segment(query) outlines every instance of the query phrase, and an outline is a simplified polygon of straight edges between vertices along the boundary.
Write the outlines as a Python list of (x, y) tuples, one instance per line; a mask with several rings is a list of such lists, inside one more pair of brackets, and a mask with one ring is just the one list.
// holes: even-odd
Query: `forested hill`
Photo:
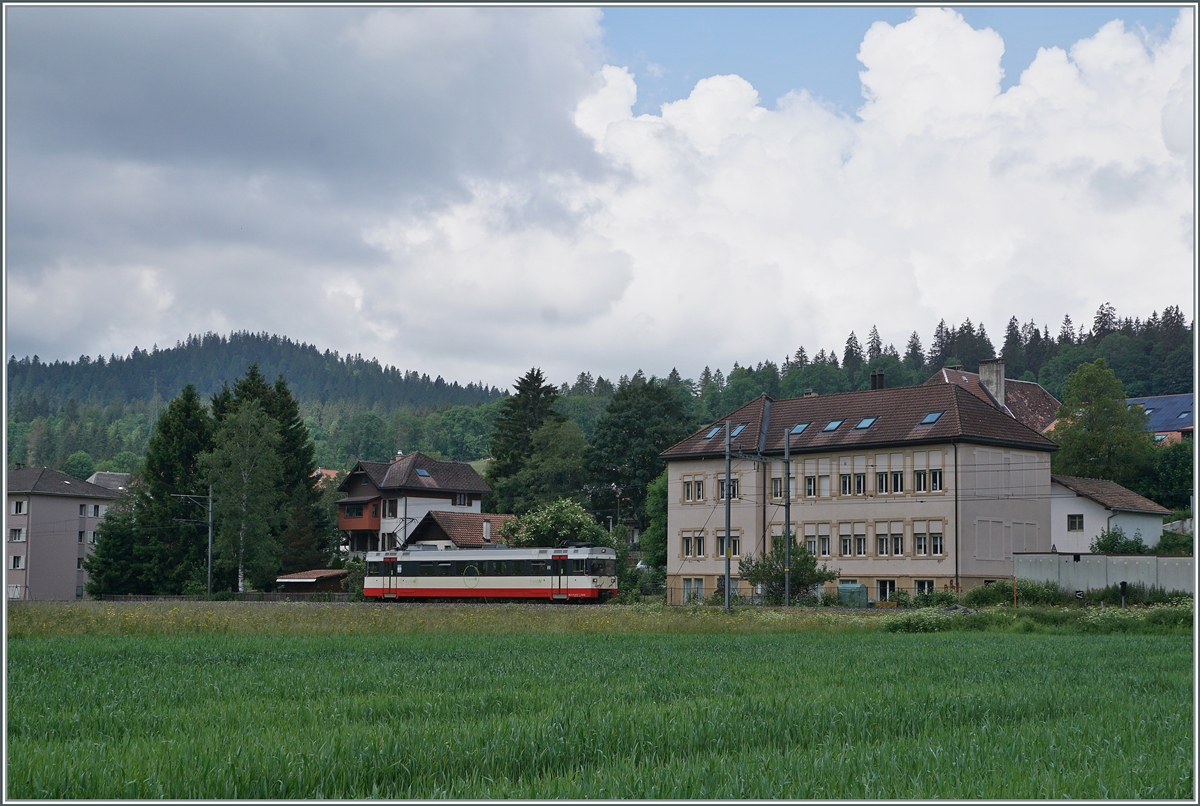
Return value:
[(427, 409), (489, 402), (502, 396), (501, 390), (478, 383), (464, 385), (413, 371), (406, 371), (355, 355), (341, 356), (336, 352), (265, 333), (236, 332), (227, 337), (212, 333), (191, 337), (172, 348), (147, 351), (135, 347), (130, 356), (86, 357), (70, 362), (42, 363), (37, 357), (9, 358), (7, 371), (9, 401), (38, 399), (56, 410), (71, 398), (78, 404), (104, 405), (154, 399), (171, 400), (189, 382), (206, 398), (244, 374), (249, 364), (257, 362), (263, 375), (272, 380), (282, 372), (295, 396), (301, 401), (323, 403), (338, 400), (353, 400), (367, 409), (378, 403), (389, 409), (396, 407)]

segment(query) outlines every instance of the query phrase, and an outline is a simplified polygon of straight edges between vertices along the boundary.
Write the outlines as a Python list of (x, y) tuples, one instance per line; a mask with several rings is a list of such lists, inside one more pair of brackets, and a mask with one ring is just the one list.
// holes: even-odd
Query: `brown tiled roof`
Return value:
[(347, 575), (348, 572), (344, 569), (317, 569), (315, 570), (304, 571), (277, 577), (276, 582), (295, 581), (315, 581), (321, 579), (342, 577)]
[(1081, 496), (1094, 501), (1111, 510), (1136, 512), (1160, 515), (1169, 515), (1172, 511), (1112, 481), (1069, 476), (1051, 475), (1052, 482), (1057, 483)]
[(22, 493), (110, 499), (115, 499), (119, 497), (118, 491), (87, 482), (45, 467), (11, 469), (6, 471), (6, 484), (8, 493)]
[(429, 511), (413, 530), (409, 538), (409, 543), (432, 539), (450, 539), (457, 547), (464, 548), (478, 547), (484, 545), (483, 536), (483, 523), (487, 519), (491, 524), (492, 543), (497, 542), (499, 530), (507, 521), (514, 520), (516, 516), (485, 513), (461, 512)]
[[(344, 489), (351, 476), (358, 471), (365, 472), (379, 490), (409, 489), (481, 494), (491, 492), (490, 488), (473, 468), (465, 462), (444, 462), (433, 459), (419, 452), (415, 452), (398, 458), (391, 463), (381, 462), (359, 461), (340, 488)], [(417, 469), (425, 470), (429, 475), (418, 474)]]
[[(1006, 378), (1004, 407), (1014, 418), (1037, 431), (1044, 432), (1054, 423), (1060, 402), (1037, 383)], [(981, 399), (996, 405), (995, 399), (980, 381), (979, 374), (957, 369), (943, 368), (926, 381), (924, 385), (954, 384), (967, 389)]]
[[(731, 440), (733, 452), (782, 455), (785, 435), (795, 424), (808, 423), (806, 430), (791, 437), (791, 453), (809, 453), (840, 449), (862, 449), (963, 441), (1048, 451), (1057, 450), (1057, 446), (1044, 436), (1007, 415), (958, 385), (941, 384), (798, 398), (775, 401), (764, 395), (664, 451), (663, 458), (712, 457), (724, 455), (724, 429), (708, 439), (704, 438), (727, 419), (736, 427), (744, 423), (746, 427)], [(919, 424), (931, 412), (944, 412), (932, 425)], [(872, 417), (878, 418), (868, 428), (855, 428), (862, 420)], [(844, 422), (829, 433), (823, 429), (834, 419)]]

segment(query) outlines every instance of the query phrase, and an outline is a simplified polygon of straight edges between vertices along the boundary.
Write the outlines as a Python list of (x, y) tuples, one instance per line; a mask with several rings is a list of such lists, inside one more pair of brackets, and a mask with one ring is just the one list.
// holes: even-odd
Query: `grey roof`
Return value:
[(17, 493), (111, 499), (119, 498), (119, 492), (43, 467), (10, 469), (6, 471), (6, 487), (9, 494)]
[[(379, 490), (422, 490), (463, 493), (489, 493), (491, 489), (471, 466), (464, 462), (444, 462), (433, 459), (419, 452), (415, 452), (398, 458), (391, 463), (381, 462), (359, 461), (339, 489), (346, 490), (351, 479), (359, 472), (365, 473)], [(425, 474), (416, 472), (421, 469)]]
[(1159, 433), (1189, 430), (1194, 427), (1194, 396), (1190, 394), (1169, 395), (1127, 398), (1127, 404), (1141, 404), (1149, 414), (1148, 431)]
[(131, 475), (130, 473), (108, 472), (100, 471), (92, 474), (87, 480), (90, 483), (112, 490), (122, 491), (128, 486)]

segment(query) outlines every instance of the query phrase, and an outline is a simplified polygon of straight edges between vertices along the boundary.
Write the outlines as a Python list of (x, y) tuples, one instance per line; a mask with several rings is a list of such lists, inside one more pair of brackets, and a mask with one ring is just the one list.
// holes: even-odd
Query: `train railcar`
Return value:
[(406, 550), (367, 553), (363, 593), (365, 597), (378, 600), (433, 599), (537, 599), (553, 601), (603, 602), (617, 594), (616, 554), (612, 548), (584, 545), (575, 545), (563, 548), (508, 548), (499, 546), (476, 549), (443, 550), (413, 547)]

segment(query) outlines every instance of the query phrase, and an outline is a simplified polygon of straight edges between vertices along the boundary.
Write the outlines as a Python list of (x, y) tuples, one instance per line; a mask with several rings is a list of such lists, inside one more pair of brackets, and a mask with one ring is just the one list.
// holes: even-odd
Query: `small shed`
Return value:
[(275, 580), (283, 593), (343, 592), (342, 583), (348, 572), (344, 569), (318, 569), (294, 573), (279, 577)]

